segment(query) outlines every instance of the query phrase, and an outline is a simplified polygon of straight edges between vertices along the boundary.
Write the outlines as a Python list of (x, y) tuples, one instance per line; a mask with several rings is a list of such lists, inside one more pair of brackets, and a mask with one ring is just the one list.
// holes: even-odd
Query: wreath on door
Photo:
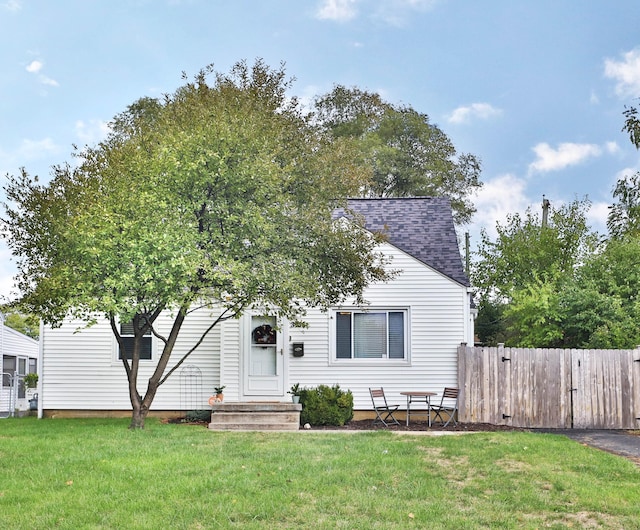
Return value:
[(261, 344), (276, 344), (276, 330), (271, 326), (267, 324), (263, 324), (253, 329), (252, 335), (254, 343)]

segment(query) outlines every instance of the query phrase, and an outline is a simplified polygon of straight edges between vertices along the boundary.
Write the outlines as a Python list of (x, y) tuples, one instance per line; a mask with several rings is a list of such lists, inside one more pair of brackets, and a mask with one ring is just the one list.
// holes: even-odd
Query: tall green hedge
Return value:
[(309, 423), (312, 426), (330, 425), (331, 426), (341, 426), (350, 421), (353, 417), (353, 396), (351, 390), (343, 391), (337, 384), (331, 387), (325, 385), (321, 385), (316, 388), (303, 388), (299, 393), (302, 406), (301, 419), (301, 424)]

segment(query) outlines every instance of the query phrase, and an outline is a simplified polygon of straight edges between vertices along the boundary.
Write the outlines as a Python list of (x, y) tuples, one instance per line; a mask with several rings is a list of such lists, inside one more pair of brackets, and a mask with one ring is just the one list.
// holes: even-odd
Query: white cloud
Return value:
[(328, 87), (320, 87), (316, 85), (307, 85), (300, 91), (295, 95), (299, 103), (304, 111), (310, 113), (314, 111), (314, 104), (316, 97), (327, 92), (332, 88)]
[[(474, 201), (477, 211), (474, 215), (473, 223), (467, 231), (471, 234), (472, 247), (476, 247), (480, 242), (480, 232), (483, 228), (492, 241), (497, 237), (496, 224), (506, 225), (508, 216), (516, 214), (524, 215), (528, 208), (534, 213), (542, 211), (542, 196), (531, 198), (527, 193), (528, 180), (512, 174), (505, 174), (487, 181), (484, 185), (475, 195)], [(594, 202), (585, 216), (592, 230), (602, 233), (606, 233), (606, 222), (609, 211), (609, 202)], [(556, 196), (552, 201), (552, 207), (558, 208), (567, 202)]]
[(53, 79), (43, 75), (39, 75), (39, 81), (43, 84), (56, 87), (59, 86), (59, 83)]
[(498, 221), (503, 225), (509, 214), (524, 212), (531, 202), (525, 193), (527, 181), (510, 174), (505, 174), (485, 182), (483, 186), (477, 193), (474, 201), (477, 211), (474, 215), (474, 224), (478, 233), (473, 236), (479, 240), (479, 228), (484, 228), (491, 239), (497, 236), (495, 228)]
[(383, 20), (385, 23), (399, 27), (404, 25), (410, 18), (412, 13), (417, 11), (424, 12), (432, 8), (432, 7), (441, 0), (377, 0), (375, 4), (377, 8), (373, 17)]
[(90, 120), (89, 122), (85, 122), (82, 120), (77, 120), (75, 126), (75, 131), (77, 136), (82, 144), (88, 144), (92, 145), (97, 143), (104, 139), (108, 134), (110, 129), (108, 123), (101, 120)]
[(37, 77), (40, 83), (45, 85), (57, 87), (59, 84), (57, 81), (41, 73), (40, 73), (44, 65), (42, 61), (37, 60), (33, 60), (26, 68), (27, 72), (37, 74)]
[(447, 120), (451, 123), (456, 124), (467, 123), (473, 119), (478, 118), (484, 120), (500, 115), (502, 111), (494, 107), (488, 103), (474, 103), (468, 106), (462, 106), (457, 108), (448, 116)]
[(58, 155), (62, 150), (59, 146), (55, 144), (51, 138), (45, 138), (41, 140), (35, 140), (23, 139), (17, 147), (13, 151), (9, 152), (0, 149), (0, 174), (4, 175), (5, 173), (14, 174), (19, 167), (25, 167), (29, 166), (34, 162), (45, 160), (52, 155)]
[(640, 94), (640, 47), (623, 54), (623, 59), (619, 61), (612, 59), (606, 59), (604, 69), (605, 77), (616, 80), (616, 85), (615, 90), (617, 95), (624, 98), (629, 97), (638, 97)]
[(42, 61), (34, 60), (28, 65), (26, 67), (27, 72), (33, 73), (37, 73), (42, 69), (43, 65)]
[(0, 240), (0, 303), (5, 303), (14, 299), (17, 298), (14, 286), (15, 282), (13, 278), (17, 272), (15, 265), (11, 260), (12, 255), (10, 250), (4, 241)]
[(8, 0), (2, 4), (2, 7), (7, 10), (12, 12), (16, 12), (20, 10), (22, 7), (21, 2), (17, 0)]
[(620, 152), (620, 146), (615, 141), (605, 142), (605, 149), (608, 153), (613, 154)]
[(607, 232), (606, 224), (608, 215), (610, 210), (609, 209), (610, 203), (602, 202), (593, 203), (586, 215), (587, 221), (593, 230), (603, 233)]
[[(371, 18), (381, 20), (390, 25), (401, 26), (406, 22), (411, 13), (418, 11), (426, 11), (442, 0), (321, 0), (316, 11), (316, 18), (323, 20), (331, 20), (339, 22), (347, 22), (357, 17), (362, 10), (370, 13)], [(362, 9), (358, 9), (358, 4), (363, 5)]]
[(529, 172), (545, 172), (563, 169), (569, 166), (576, 165), (591, 157), (596, 157), (602, 155), (602, 148), (595, 144), (562, 143), (555, 149), (551, 147), (548, 143), (539, 143), (533, 149), (537, 156), (536, 160), (529, 165)]
[(356, 17), (357, 13), (356, 4), (358, 0), (322, 0), (321, 4), (316, 13), (316, 17), (322, 20), (332, 20), (340, 22), (346, 22)]
[(27, 139), (23, 139), (16, 154), (16, 157), (21, 159), (32, 160), (44, 157), (50, 154), (58, 153), (60, 149), (51, 138), (43, 138), (45, 139), (35, 141)]
[(640, 169), (631, 167), (627, 168), (625, 168), (617, 172), (615, 178), (614, 185), (619, 180), (630, 177), (636, 174)]

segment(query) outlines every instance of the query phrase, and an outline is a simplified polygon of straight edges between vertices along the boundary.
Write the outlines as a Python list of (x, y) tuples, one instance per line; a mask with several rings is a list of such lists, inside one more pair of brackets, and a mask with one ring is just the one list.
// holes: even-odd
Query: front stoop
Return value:
[(233, 430), (256, 431), (292, 431), (299, 430), (301, 405), (288, 402), (240, 402), (236, 403), (215, 403), (212, 408), (211, 422), (207, 427), (212, 430)]

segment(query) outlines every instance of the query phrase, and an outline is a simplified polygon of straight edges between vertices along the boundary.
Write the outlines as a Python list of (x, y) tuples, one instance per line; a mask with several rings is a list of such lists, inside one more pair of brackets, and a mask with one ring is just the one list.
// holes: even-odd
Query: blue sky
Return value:
[[(640, 170), (640, 156), (622, 131), (624, 106), (640, 104), (640, 2), (636, 0), (535, 0), (306, 0), (0, 0), (0, 183), (23, 167), (47, 182), (50, 166), (71, 160), (72, 145), (94, 144), (105, 136), (108, 121), (138, 98), (171, 92), (181, 84), (181, 72), (192, 75), (211, 62), (222, 72), (239, 60), (262, 58), (274, 68), (284, 61), (288, 74), (296, 78), (292, 93), (305, 99), (328, 92), (336, 83), (380, 92), (389, 102), (407, 104), (424, 113), (446, 132), (460, 152), (469, 152), (482, 159), (484, 187), (476, 199), (478, 213), (468, 228), (475, 246), (481, 226), (491, 229), (508, 213), (524, 211), (529, 205), (538, 210), (543, 194), (556, 205), (587, 195), (593, 203), (590, 213), (593, 228), (603, 231), (613, 185), (620, 175)], [(15, 269), (6, 246), (0, 241), (0, 296), (9, 296)]]

